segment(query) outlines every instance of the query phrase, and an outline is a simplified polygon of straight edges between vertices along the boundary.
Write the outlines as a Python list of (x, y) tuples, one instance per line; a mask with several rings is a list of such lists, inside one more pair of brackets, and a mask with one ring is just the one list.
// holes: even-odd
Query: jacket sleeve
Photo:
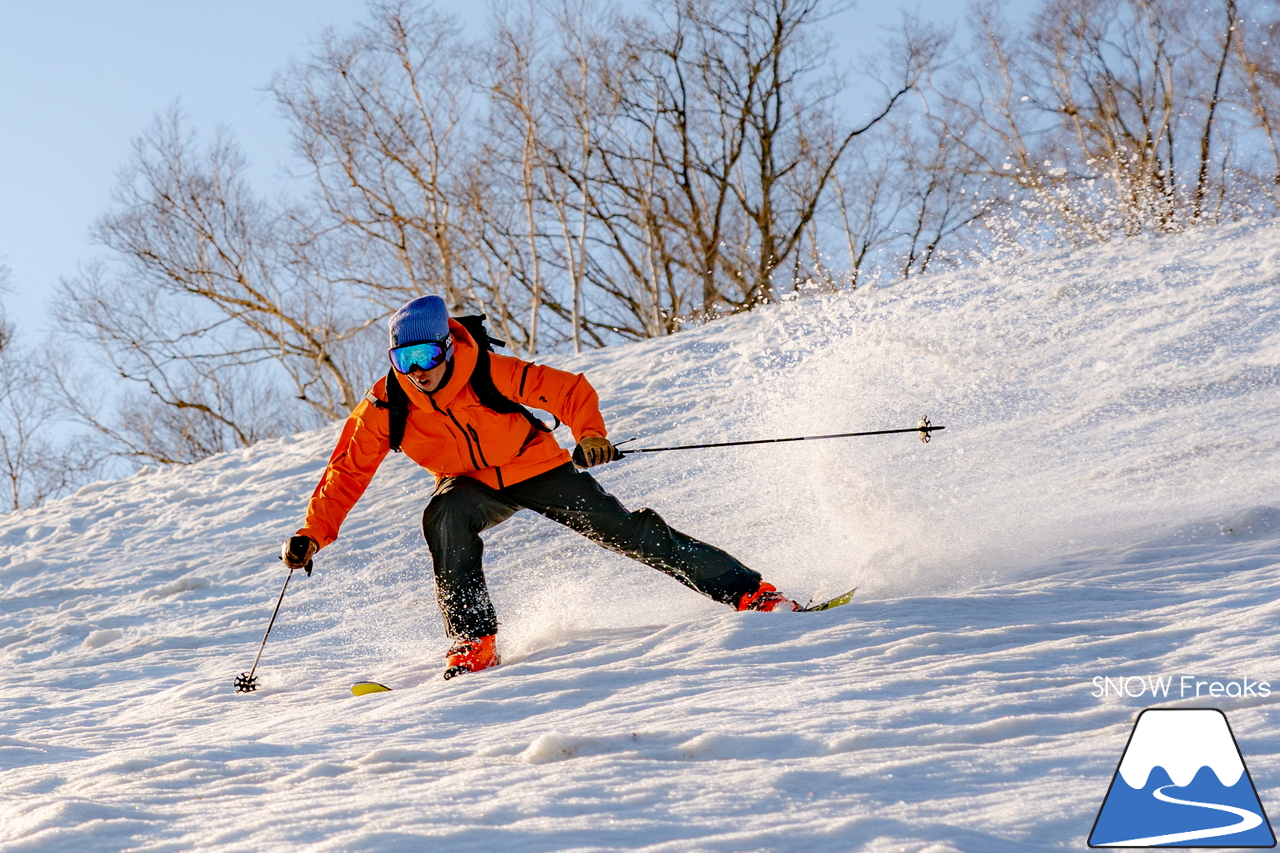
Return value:
[(607, 431), (599, 408), (598, 395), (585, 376), (523, 361), (513, 357), (491, 354), (491, 373), (498, 390), (510, 399), (528, 406), (550, 412), (571, 428), (576, 442), (590, 436), (607, 437)]
[(384, 380), (380, 380), (348, 418), (326, 468), (309, 501), (305, 523), (297, 534), (311, 537), (322, 548), (336, 540), (341, 524), (365, 491), (381, 463), (389, 451), (389, 417), (386, 410), (377, 408), (371, 398), (380, 391), (385, 395)]

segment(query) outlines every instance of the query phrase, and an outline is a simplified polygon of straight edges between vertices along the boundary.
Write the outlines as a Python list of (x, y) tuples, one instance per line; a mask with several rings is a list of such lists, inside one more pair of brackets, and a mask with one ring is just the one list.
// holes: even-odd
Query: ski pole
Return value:
[(908, 433), (920, 433), (922, 442), (929, 443), (931, 432), (945, 429), (945, 426), (932, 426), (927, 417), (922, 417), (919, 424), (912, 428), (866, 431), (824, 435), (723, 442), (650, 448), (640, 448), (617, 451), (622, 455), (637, 453), (660, 452), (679, 450), (742, 446), (749, 445), (866, 436)]
[[(283, 601), (289, 582), (295, 569), (291, 568), (286, 576), (281, 592), (256, 656), (253, 665), (248, 673), (242, 673), (235, 678), (234, 685), (238, 693), (254, 692), (257, 688), (257, 680), (255, 673), (267, 640)], [(312, 572), (313, 564), (310, 560), (304, 568), (309, 577)]]

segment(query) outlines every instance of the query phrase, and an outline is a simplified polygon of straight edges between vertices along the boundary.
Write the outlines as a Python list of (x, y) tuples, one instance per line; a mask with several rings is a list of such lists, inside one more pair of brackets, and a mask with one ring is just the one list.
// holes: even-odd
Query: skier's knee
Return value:
[(463, 494), (456, 492), (448, 492), (434, 495), (423, 512), (423, 533), (429, 543), (447, 530), (456, 528), (460, 525), (469, 526), (468, 502)]
[(629, 554), (646, 555), (664, 553), (670, 547), (669, 527), (662, 517), (652, 509), (644, 508), (628, 513), (630, 522), (625, 540), (618, 543)]
[(632, 512), (630, 514), (637, 528), (647, 528), (655, 526), (665, 526), (665, 522), (657, 512), (648, 508), (643, 508)]
[(429, 543), (448, 533), (477, 533), (509, 516), (511, 511), (492, 502), (482, 493), (468, 488), (458, 488), (439, 492), (432, 497), (423, 513), (423, 529), (425, 537)]

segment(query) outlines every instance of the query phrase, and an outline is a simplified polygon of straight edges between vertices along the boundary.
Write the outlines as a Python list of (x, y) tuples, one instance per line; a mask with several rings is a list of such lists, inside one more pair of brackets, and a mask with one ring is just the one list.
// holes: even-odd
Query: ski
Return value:
[(363, 681), (353, 684), (350, 689), (353, 695), (357, 696), (361, 696), (373, 693), (388, 692), (392, 689), (377, 682), (369, 681)]
[(856, 591), (857, 587), (856, 587), (841, 595), (831, 599), (817, 603), (811, 603), (800, 608), (802, 612), (813, 612), (827, 610), (849, 603)]
[[(830, 599), (815, 603), (811, 603), (800, 608), (801, 612), (814, 612), (832, 609), (849, 603), (855, 594), (857, 586), (845, 593)], [(388, 692), (392, 689), (378, 682), (368, 681), (361, 681), (354, 684), (350, 688), (353, 695), (360, 696), (383, 692)], [(455, 667), (446, 671), (444, 675), (445, 680), (466, 671), (463, 667)]]

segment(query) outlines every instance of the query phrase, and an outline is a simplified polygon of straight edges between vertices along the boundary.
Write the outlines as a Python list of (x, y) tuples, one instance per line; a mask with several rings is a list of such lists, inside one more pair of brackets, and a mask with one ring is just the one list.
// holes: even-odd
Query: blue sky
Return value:
[(146, 0), (19, 3), (0, 3), (0, 195), (0, 262), (12, 269), (11, 292), (3, 298), (9, 314), (28, 337), (44, 328), (43, 304), (61, 277), (74, 274), (77, 264), (98, 252), (87, 240), (91, 222), (108, 208), (117, 170), (129, 160), (131, 140), (176, 99), (205, 134), (221, 123), (233, 129), (253, 167), (255, 183), (276, 179), (277, 164), (288, 158), (288, 134), (263, 86), (290, 57), (306, 55), (309, 43), (326, 25), (347, 26), (364, 13), (364, 0), (224, 0), (218, 3), (197, 3), (186, 0)]
[[(43, 305), (60, 280), (102, 251), (87, 239), (91, 223), (108, 208), (116, 173), (129, 160), (131, 143), (159, 113), (177, 100), (204, 139), (220, 124), (231, 128), (249, 160), (251, 178), (259, 191), (272, 192), (283, 186), (283, 166), (290, 156), (287, 130), (264, 86), (292, 58), (303, 58), (326, 25), (343, 31), (365, 16), (365, 0), (224, 0), (215, 4), (182, 0), (136, 0), (9, 3), (0, 4), (0, 242), (0, 263), (11, 268), (10, 292), (2, 297), (9, 316), (29, 343), (47, 327)], [(896, 21), (902, 9), (921, 10), (939, 20), (953, 20), (962, 4), (941, 0), (864, 2), (861, 9), (843, 13), (831, 26), (842, 54), (874, 49), (883, 25)], [(435, 8), (458, 15), (476, 32), (484, 22), (483, 3), (440, 0)]]

